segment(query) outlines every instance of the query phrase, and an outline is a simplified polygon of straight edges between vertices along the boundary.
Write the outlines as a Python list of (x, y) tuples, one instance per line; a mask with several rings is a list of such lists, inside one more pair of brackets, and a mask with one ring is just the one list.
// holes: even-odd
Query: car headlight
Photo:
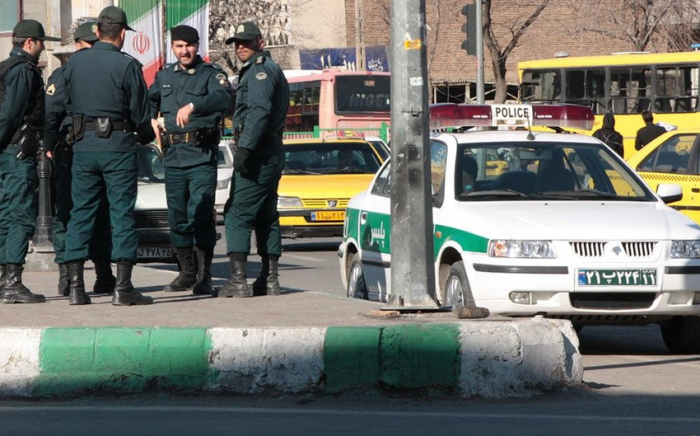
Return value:
[(224, 179), (217, 181), (216, 188), (218, 190), (227, 189), (229, 188), (229, 184), (231, 180), (230, 176), (229, 178)]
[(488, 256), (492, 257), (515, 258), (556, 258), (556, 254), (553, 246), (552, 241), (530, 240), (493, 240), (489, 242)]
[(674, 240), (671, 245), (670, 258), (691, 258), (695, 259), (700, 258), (700, 240)]
[(278, 197), (278, 201), (277, 205), (278, 209), (289, 208), (299, 208), (303, 207), (302, 203), (300, 198), (296, 197)]

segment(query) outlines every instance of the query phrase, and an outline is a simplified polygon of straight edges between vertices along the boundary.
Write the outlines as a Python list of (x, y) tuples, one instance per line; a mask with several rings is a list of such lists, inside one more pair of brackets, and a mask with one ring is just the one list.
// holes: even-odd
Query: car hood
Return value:
[(345, 174), (341, 175), (283, 175), (281, 179), (277, 195), (287, 197), (312, 198), (351, 198), (362, 191), (367, 189), (374, 176), (373, 174)]
[(469, 221), (473, 219), (476, 228), (488, 229), (483, 236), (490, 238), (565, 240), (651, 240), (674, 239), (700, 239), (700, 227), (685, 216), (661, 203), (651, 202), (633, 202), (554, 201), (550, 202), (501, 202), (460, 203), (459, 207), (464, 211), (463, 226), (469, 226)]
[(136, 204), (135, 205), (135, 210), (142, 210), (167, 209), (167, 202), (165, 188), (165, 183), (147, 183), (139, 182), (138, 187)]

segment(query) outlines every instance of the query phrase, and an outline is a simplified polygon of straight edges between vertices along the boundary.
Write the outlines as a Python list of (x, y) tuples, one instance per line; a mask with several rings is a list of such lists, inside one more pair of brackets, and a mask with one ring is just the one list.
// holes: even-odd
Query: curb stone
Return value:
[(323, 392), (335, 393), (356, 389), (385, 387), (410, 390), (436, 388), (467, 397), (503, 398), (529, 396), (540, 392), (581, 385), (583, 371), (577, 338), (569, 321), (537, 319), (486, 321), (440, 324), (422, 324), (369, 327), (239, 328), (5, 328), (0, 335), (0, 396), (45, 397), (92, 392), (134, 393), (148, 390), (250, 394), (269, 392), (286, 393)]

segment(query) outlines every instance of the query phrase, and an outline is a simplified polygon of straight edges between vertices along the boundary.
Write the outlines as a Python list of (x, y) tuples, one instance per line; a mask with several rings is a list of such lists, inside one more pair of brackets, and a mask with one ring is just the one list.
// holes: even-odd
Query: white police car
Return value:
[[(614, 323), (635, 324), (659, 323), (666, 346), (674, 352), (698, 352), (700, 343), (700, 227), (663, 203), (678, 200), (682, 194), (679, 185), (659, 184), (656, 195), (611, 149), (590, 136), (575, 134), (522, 131), (475, 131), (432, 135), (430, 149), (437, 304), (447, 306), (462, 305), (487, 307), (492, 313), (510, 316), (541, 315), (569, 319), (577, 326)], [(386, 301), (391, 294), (391, 234), (390, 197), (392, 187), (390, 161), (379, 170), (368, 189), (352, 199), (347, 208), (343, 241), (339, 250), (341, 275), (349, 296)], [(510, 107), (501, 113), (502, 106), (450, 105), (431, 107), (432, 127), (488, 125), (575, 127), (589, 131), (593, 117), (589, 109), (570, 105)]]

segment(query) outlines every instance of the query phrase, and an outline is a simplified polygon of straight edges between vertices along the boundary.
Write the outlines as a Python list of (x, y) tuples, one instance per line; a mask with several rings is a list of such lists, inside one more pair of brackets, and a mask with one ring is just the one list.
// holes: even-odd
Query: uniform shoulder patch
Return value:
[(54, 83), (51, 83), (49, 87), (46, 90), (46, 94), (52, 96), (54, 95), (56, 91), (56, 87)]
[(268, 77), (266, 72), (260, 72), (256, 74), (255, 78), (258, 80), (264, 80)]
[(228, 88), (229, 86), (228, 78), (227, 78), (226, 74), (222, 73), (218, 73), (216, 76), (217, 81), (219, 82), (221, 86)]

